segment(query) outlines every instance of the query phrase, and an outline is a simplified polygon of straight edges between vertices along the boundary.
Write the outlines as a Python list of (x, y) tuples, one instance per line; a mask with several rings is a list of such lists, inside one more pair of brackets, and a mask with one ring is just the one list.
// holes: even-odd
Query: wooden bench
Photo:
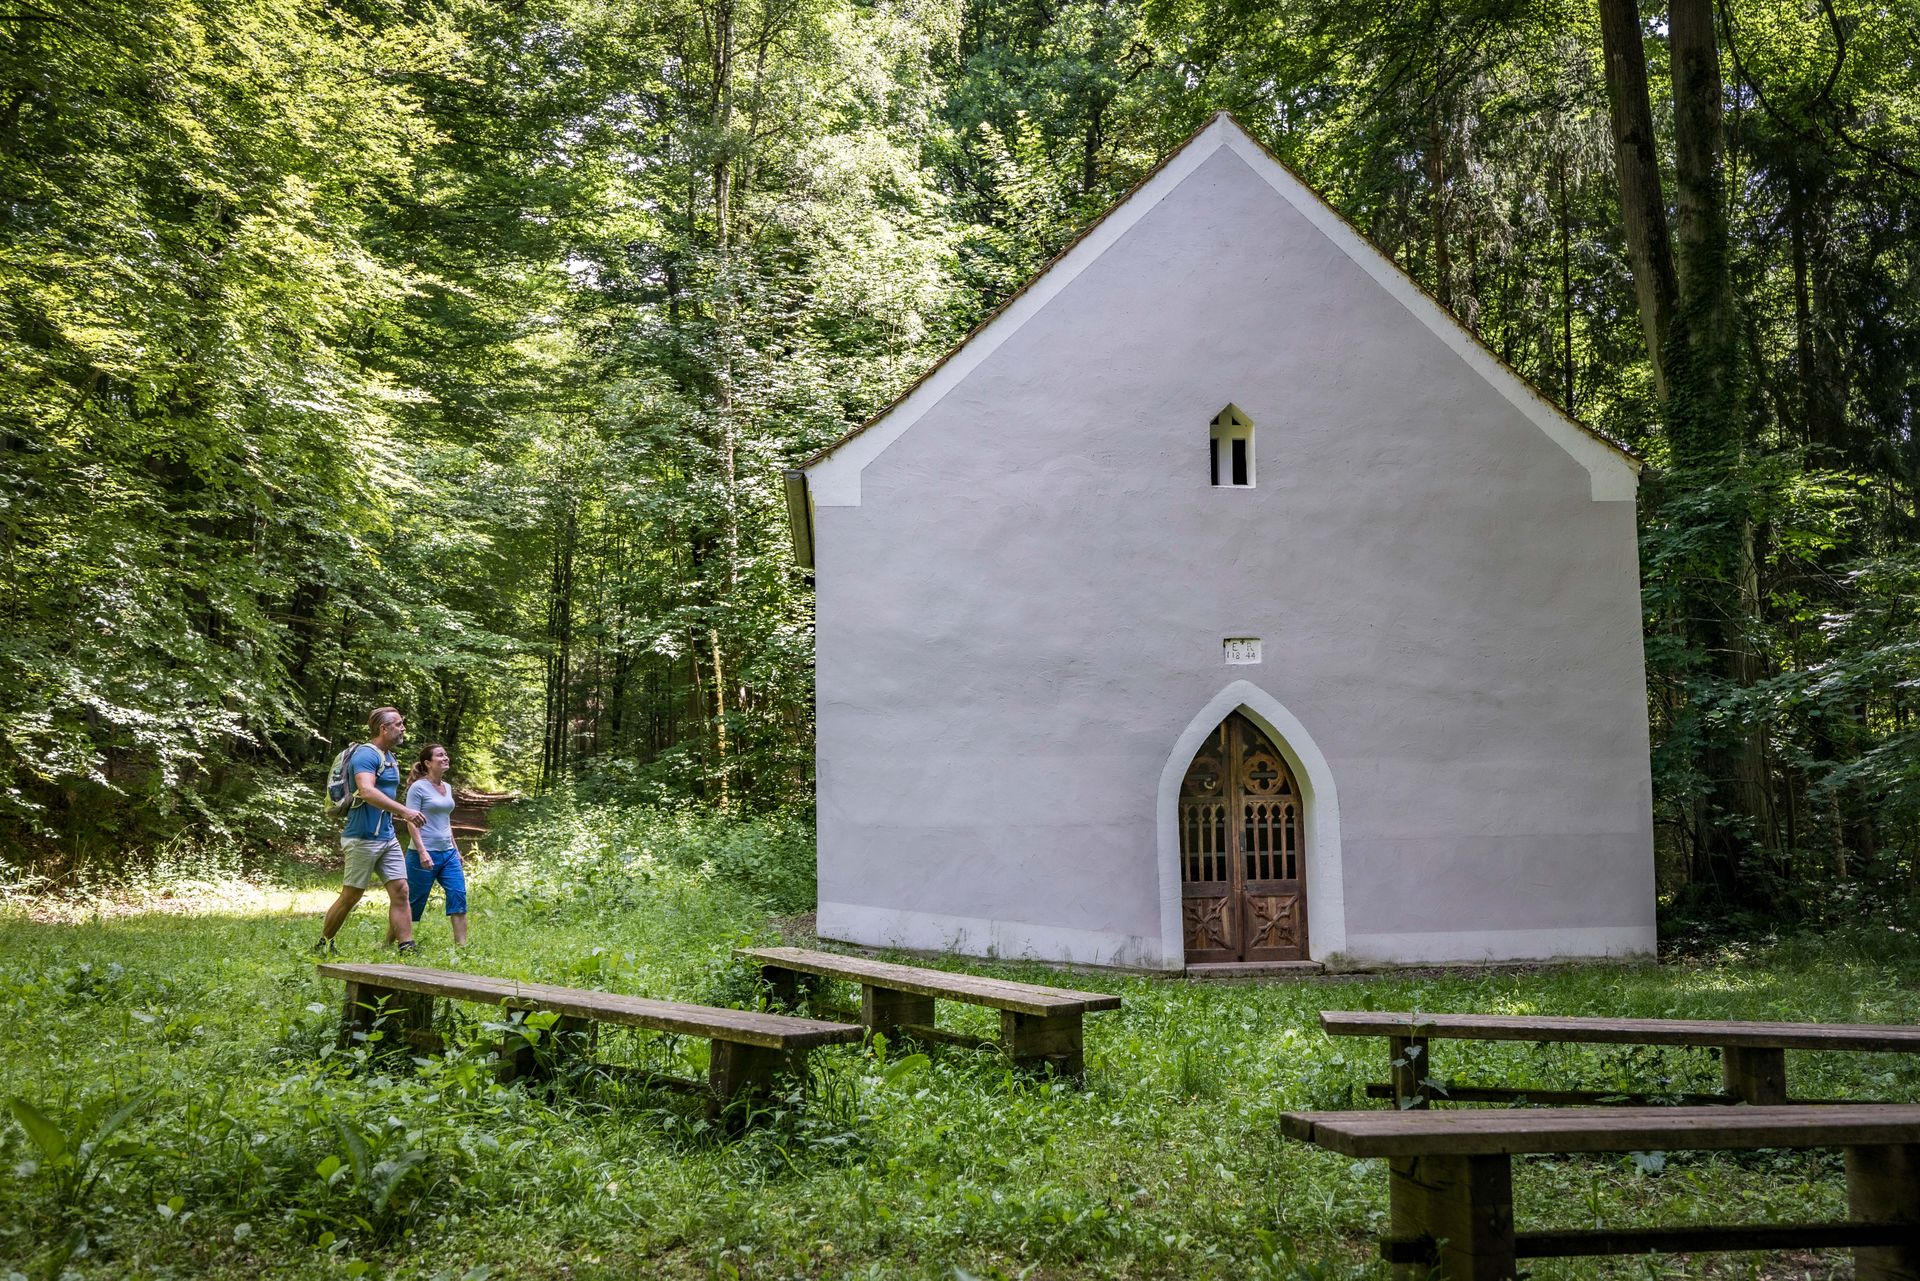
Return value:
[[(1514, 1277), (1519, 1258), (1852, 1246), (1860, 1281), (1920, 1279), (1920, 1105), (1867, 1104), (1736, 1108), (1690, 1107), (1294, 1113), (1281, 1116), (1283, 1134), (1355, 1158), (1384, 1158), (1389, 1162), (1390, 1232), (1382, 1251), (1403, 1275), (1426, 1276), (1428, 1266), (1456, 1281)], [(1841, 1223), (1515, 1232), (1509, 1159), (1516, 1154), (1843, 1147), (1851, 1218)]]
[[(709, 1070), (704, 1083), (657, 1072), (644, 1074), (650, 1083), (706, 1093), (713, 1111), (736, 1117), (746, 1110), (732, 1106), (769, 1091), (779, 1076), (803, 1072), (807, 1053), (816, 1046), (861, 1041), (865, 1032), (857, 1025), (810, 1020), (768, 1013), (704, 1006), (396, 964), (327, 963), (316, 966), (321, 976), (346, 982), (341, 1045), (381, 1024), (384, 1035), (419, 1051), (439, 1048), (431, 1029), (434, 998), (493, 1004), (514, 1011), (549, 1011), (561, 1017), (551, 1030), (557, 1045), (581, 1041), (594, 1023), (609, 1023), (707, 1038), (711, 1043)], [(542, 1063), (527, 1038), (509, 1032), (499, 1052), (503, 1079), (542, 1074)]]
[(1000, 1009), (1000, 1046), (1016, 1065), (1031, 1068), (1046, 1067), (1077, 1080), (1084, 1076), (1083, 1015), (1088, 1012), (1122, 1008), (1121, 997), (965, 975), (800, 948), (774, 947), (739, 949), (736, 954), (759, 962), (766, 981), (789, 1002), (797, 997), (805, 975), (850, 980), (861, 985), (860, 1021), (868, 1028), (892, 1038), (902, 1033), (912, 1037), (975, 1044), (979, 1039), (954, 1035), (936, 1027), (935, 1000), (950, 1000)]
[[(1784, 1053), (1788, 1050), (1920, 1053), (1920, 1026), (1815, 1024), (1747, 1021), (1322, 1011), (1320, 1024), (1329, 1035), (1385, 1037), (1388, 1042), (1392, 1081), (1367, 1087), (1369, 1097), (1393, 1098), (1401, 1107), (1424, 1107), (1435, 1098), (1458, 1102), (1593, 1103), (1615, 1101), (1632, 1105), (1663, 1098), (1689, 1104), (1742, 1103), (1767, 1105), (1817, 1101), (1789, 1098)], [(1719, 1048), (1722, 1059), (1724, 1094), (1655, 1095), (1583, 1090), (1533, 1090), (1508, 1087), (1439, 1085), (1431, 1072), (1429, 1042), (1439, 1039), (1586, 1043)]]

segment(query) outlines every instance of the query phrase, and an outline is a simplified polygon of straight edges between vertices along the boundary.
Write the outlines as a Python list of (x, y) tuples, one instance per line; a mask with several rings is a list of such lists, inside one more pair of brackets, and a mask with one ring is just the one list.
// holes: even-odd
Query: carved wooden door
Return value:
[(1307, 942), (1304, 889), (1303, 816), (1300, 792), (1280, 754), (1262, 731), (1240, 712), (1231, 713), (1198, 750), (1183, 781), (1178, 805), (1186, 960), (1190, 963), (1305, 959)]

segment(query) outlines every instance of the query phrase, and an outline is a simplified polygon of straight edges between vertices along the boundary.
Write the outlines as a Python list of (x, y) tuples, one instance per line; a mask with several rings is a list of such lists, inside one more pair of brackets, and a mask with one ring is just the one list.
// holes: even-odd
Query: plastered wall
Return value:
[[(1310, 952), (1365, 961), (1471, 960), (1650, 952), (1654, 941), (1649, 769), (1633, 502), (1594, 500), (1588, 471), (1282, 197), (1238, 152), (1217, 148), (858, 474), (858, 504), (816, 508), (820, 933), (848, 941), (1161, 968), (1182, 963), (1176, 918), (1169, 919), (1163, 781), (1182, 733), (1237, 680), (1285, 714), (1338, 793), (1338, 832), (1320, 832), (1309, 851)], [(1255, 420), (1258, 488), (1214, 488), (1207, 479), (1208, 420), (1231, 400)], [(1261, 664), (1226, 666), (1223, 638), (1260, 637)]]

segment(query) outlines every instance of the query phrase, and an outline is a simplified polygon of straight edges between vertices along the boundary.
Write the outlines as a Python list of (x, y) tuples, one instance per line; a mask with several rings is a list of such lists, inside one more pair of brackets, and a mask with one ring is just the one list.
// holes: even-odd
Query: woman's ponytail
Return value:
[(406, 779), (402, 794), (416, 782), (429, 777), (429, 763), (435, 750), (444, 750), (442, 743), (429, 742), (421, 746), (418, 758), (412, 766)]

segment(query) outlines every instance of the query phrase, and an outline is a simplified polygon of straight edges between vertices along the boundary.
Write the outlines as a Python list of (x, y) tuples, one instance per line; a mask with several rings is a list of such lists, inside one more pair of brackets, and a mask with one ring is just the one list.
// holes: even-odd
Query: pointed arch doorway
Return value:
[(1260, 727), (1240, 711), (1232, 712), (1207, 736), (1186, 769), (1177, 804), (1185, 959), (1188, 964), (1304, 960), (1307, 956), (1303, 794), (1284, 758)]

